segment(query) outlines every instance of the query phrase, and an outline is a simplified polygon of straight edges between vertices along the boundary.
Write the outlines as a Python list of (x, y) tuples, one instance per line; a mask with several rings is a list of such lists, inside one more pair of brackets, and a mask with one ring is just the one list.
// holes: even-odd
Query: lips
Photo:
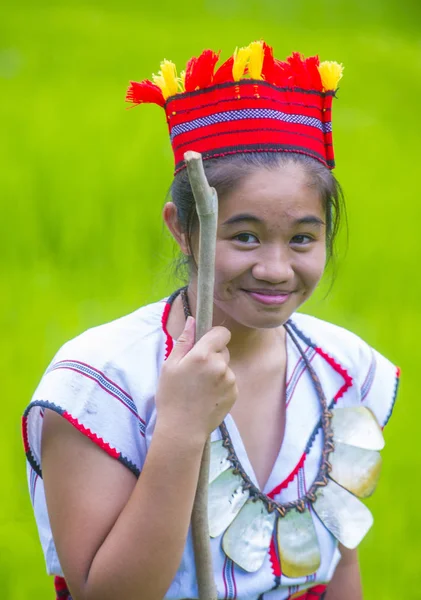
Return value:
[(255, 290), (256, 289), (250, 290), (243, 289), (244, 292), (255, 301), (261, 304), (274, 306), (283, 304), (288, 301), (290, 297), (292, 292), (289, 292), (277, 290), (263, 290), (259, 289), (259, 291)]
[(290, 290), (276, 290), (262, 289), (258, 288), (260, 289), (243, 289), (243, 291), (251, 293), (262, 294), (260, 295), (277, 296), (281, 296), (290, 294), (293, 292)]

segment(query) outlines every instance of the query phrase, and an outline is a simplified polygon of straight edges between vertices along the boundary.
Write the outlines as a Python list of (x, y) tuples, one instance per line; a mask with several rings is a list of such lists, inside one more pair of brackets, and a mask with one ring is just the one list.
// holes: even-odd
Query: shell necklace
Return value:
[[(314, 513), (335, 538), (347, 548), (356, 548), (374, 522), (370, 510), (356, 497), (365, 498), (372, 494), (377, 484), (380, 473), (381, 459), (378, 451), (384, 447), (383, 435), (376, 419), (370, 410), (364, 407), (356, 407), (329, 409), (319, 378), (287, 322), (284, 327), (303, 359), (319, 400), (321, 408), (321, 422), (324, 440), (320, 466), (315, 480), (305, 495), (291, 502), (279, 503), (261, 492), (250, 479), (239, 461), (224, 421), (219, 427), (223, 439), (211, 443), (211, 452), (208, 507), (210, 536), (214, 538), (222, 535), (222, 547), (226, 555), (245, 571), (255, 572), (263, 565), (275, 529), (282, 574), (289, 578), (305, 577), (316, 572), (321, 562), (320, 550), (313, 520)], [(174, 294), (173, 298), (180, 293), (186, 318), (191, 315), (186, 286)]]

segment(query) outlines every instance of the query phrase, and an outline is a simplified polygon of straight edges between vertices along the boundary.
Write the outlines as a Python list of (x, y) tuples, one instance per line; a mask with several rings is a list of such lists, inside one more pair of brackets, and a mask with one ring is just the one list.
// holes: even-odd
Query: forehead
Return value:
[(250, 213), (269, 223), (274, 223), (278, 220), (294, 220), (306, 215), (313, 215), (324, 219), (324, 210), (319, 191), (315, 185), (311, 185), (308, 177), (300, 165), (288, 164), (276, 169), (261, 169), (253, 171), (240, 182), (230, 193), (225, 196), (219, 206), (219, 218), (220, 223), (239, 213)]

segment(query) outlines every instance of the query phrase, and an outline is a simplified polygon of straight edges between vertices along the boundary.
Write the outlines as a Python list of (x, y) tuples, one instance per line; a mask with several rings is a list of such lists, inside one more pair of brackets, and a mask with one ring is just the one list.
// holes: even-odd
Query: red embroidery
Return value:
[(273, 573), (275, 577), (280, 577), (282, 573), (279, 559), (276, 546), (275, 538), (272, 536), (271, 542), (269, 550), (269, 556)]
[(345, 381), (344, 385), (340, 389), (334, 397), (334, 401), (337, 402), (353, 384), (353, 379), (348, 373), (346, 369), (339, 364), (334, 358), (330, 356), (319, 347), (315, 347), (316, 352), (322, 356), (337, 372), (341, 374)]
[(65, 419), (69, 421), (72, 425), (82, 433), (89, 438), (96, 444), (100, 447), (112, 457), (116, 459), (120, 458), (120, 452), (113, 448), (106, 442), (101, 438), (83, 425), (75, 418), (66, 411), (62, 415)]
[[(331, 367), (343, 377), (344, 383), (334, 397), (335, 404), (353, 384), (353, 380), (345, 368), (341, 366), (338, 362), (319, 347), (315, 346), (310, 342), (309, 345), (313, 346), (317, 353), (328, 362)], [(294, 479), (297, 475), (299, 471), (304, 465), (308, 453), (307, 449), (301, 457), (297, 465), (284, 481), (272, 490), (268, 495), (270, 498), (274, 498), (281, 490), (286, 488)], [(274, 576), (278, 576), (278, 569), (280, 572), (279, 560), (276, 554), (276, 550), (273, 539), (272, 540), (269, 552), (272, 568)], [(301, 600), (320, 597), (322, 596), (311, 596), (305, 595), (299, 597)], [(311, 592), (323, 586), (317, 586), (317, 588), (313, 588), (305, 593), (307, 594)]]
[(327, 589), (327, 585), (317, 585), (307, 590), (302, 594), (298, 595), (294, 594), (287, 599), (289, 600), (311, 600), (322, 599)]
[(167, 323), (169, 315), (171, 308), (171, 303), (166, 303), (163, 313), (161, 322), (163, 331), (166, 336), (166, 345), (165, 360), (167, 359), (171, 352), (173, 348), (173, 340), (167, 330)]
[(300, 470), (303, 466), (306, 459), (307, 454), (308, 453), (304, 452), (299, 462), (294, 469), (283, 482), (276, 487), (267, 495), (273, 499), (276, 495), (280, 493), (281, 490), (286, 488), (294, 479)]
[(70, 593), (67, 586), (65, 579), (61, 577), (57, 576), (54, 579), (54, 584), (56, 595), (56, 600), (68, 600), (70, 597)]
[(24, 446), (25, 453), (29, 453), (30, 449), (28, 438), (27, 425), (27, 417), (23, 415), (22, 420), (22, 434)]

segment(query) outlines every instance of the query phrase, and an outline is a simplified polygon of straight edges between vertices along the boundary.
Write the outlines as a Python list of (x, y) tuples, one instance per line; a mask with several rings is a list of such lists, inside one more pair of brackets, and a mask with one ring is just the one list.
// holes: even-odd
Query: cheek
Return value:
[(320, 247), (313, 252), (303, 256), (303, 260), (300, 267), (302, 275), (307, 281), (309, 286), (315, 287), (323, 275), (326, 263), (326, 250), (321, 244)]
[(217, 244), (215, 259), (215, 278), (217, 282), (221, 283), (232, 280), (251, 268), (252, 264), (250, 255), (248, 256), (246, 252), (239, 252), (229, 247), (225, 244)]

